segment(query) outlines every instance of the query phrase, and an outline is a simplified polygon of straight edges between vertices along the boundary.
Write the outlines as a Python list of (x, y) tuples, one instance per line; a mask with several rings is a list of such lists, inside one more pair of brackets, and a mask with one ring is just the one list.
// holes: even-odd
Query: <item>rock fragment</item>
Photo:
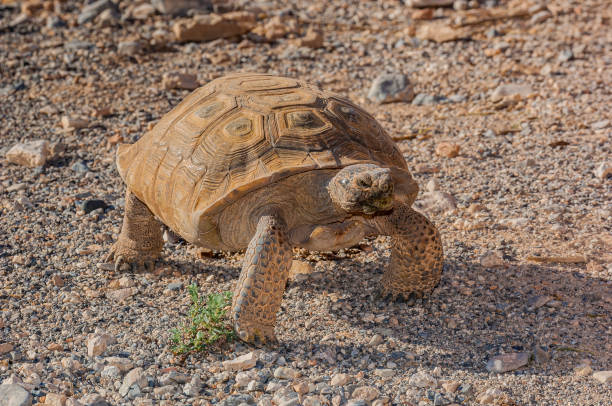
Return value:
[(479, 262), (483, 267), (488, 268), (493, 268), (502, 267), (506, 265), (506, 263), (500, 253), (495, 251), (488, 251), (482, 255)]
[(449, 158), (453, 158), (459, 155), (460, 147), (458, 144), (447, 142), (441, 142), (436, 145), (435, 151), (436, 155)]
[(250, 352), (232, 360), (227, 360), (222, 362), (223, 368), (227, 371), (241, 371), (253, 368), (256, 364), (257, 360), (257, 356), (255, 352)]
[(190, 10), (206, 9), (211, 4), (210, 0), (152, 0), (152, 5), (162, 14), (177, 15), (181, 15)]
[(92, 357), (100, 355), (105, 351), (108, 345), (114, 343), (115, 339), (110, 335), (102, 331), (98, 331), (91, 335), (87, 341), (87, 346), (88, 356)]
[(84, 7), (83, 8), (77, 18), (78, 25), (80, 25), (93, 20), (102, 12), (107, 9), (115, 8), (115, 6), (111, 0), (100, 0), (92, 3)]
[(89, 125), (89, 121), (83, 117), (69, 116), (64, 115), (61, 119), (61, 124), (64, 130), (70, 131), (85, 128)]
[(351, 396), (352, 399), (357, 399), (367, 401), (371, 401), (377, 398), (380, 393), (377, 388), (369, 386), (361, 386), (356, 388), (353, 392)]
[(324, 43), (324, 39), (322, 31), (314, 28), (310, 27), (306, 33), (304, 37), (297, 39), (296, 44), (299, 47), (306, 47), (315, 49), (323, 47)]
[(499, 86), (492, 92), (491, 97), (491, 101), (496, 102), (500, 101), (506, 97), (511, 96), (517, 95), (523, 98), (529, 97), (530, 95), (534, 93), (532, 89), (529, 85), (519, 84), (504, 84)]
[(37, 140), (28, 142), (15, 144), (6, 154), (6, 159), (10, 162), (19, 165), (30, 167), (40, 167), (44, 165), (50, 155), (49, 144), (47, 140)]
[(608, 384), (612, 383), (612, 370), (607, 370), (609, 371), (600, 371), (593, 373), (592, 377), (596, 380), (603, 384)]
[(0, 355), (2, 355), (8, 353), (12, 351), (14, 347), (13, 344), (9, 343), (3, 343), (1, 344), (0, 345)]
[(124, 378), (123, 382), (118, 392), (123, 396), (127, 395), (131, 388), (135, 385), (140, 389), (144, 388), (148, 386), (148, 381), (144, 373), (143, 368), (137, 367), (128, 372)]
[(137, 54), (141, 52), (142, 48), (142, 43), (139, 41), (121, 41), (117, 46), (117, 53), (121, 55), (128, 56), (132, 56)]
[(163, 77), (162, 82), (162, 86), (165, 90), (178, 89), (194, 90), (200, 86), (196, 76), (192, 74), (182, 73), (166, 73)]
[(294, 369), (289, 367), (277, 367), (274, 372), (274, 376), (275, 378), (284, 379), (294, 379), (300, 376), (300, 373)]
[(350, 382), (352, 380), (351, 379), (350, 375), (344, 373), (340, 373), (332, 376), (330, 383), (330, 385), (335, 386), (343, 386)]
[(487, 362), (486, 366), (489, 371), (498, 373), (502, 373), (518, 369), (519, 368), (528, 364), (529, 360), (529, 354), (525, 352), (520, 352), (518, 353), (510, 353), (498, 355), (493, 357)]
[(0, 386), (0, 405), (7, 406), (32, 406), (32, 395), (25, 389), (21, 386), (16, 384), (4, 384)]
[(150, 17), (154, 15), (156, 13), (156, 9), (153, 5), (146, 3), (137, 6), (132, 10), (131, 15), (134, 19), (145, 20)]
[(406, 75), (397, 73), (386, 73), (377, 77), (373, 82), (368, 93), (368, 97), (369, 99), (378, 103), (386, 103), (400, 101), (409, 102), (414, 96), (413, 88)]
[(437, 386), (437, 380), (426, 372), (421, 371), (414, 374), (409, 378), (409, 385), (420, 388), (433, 388)]
[(181, 42), (194, 41), (208, 41), (220, 38), (226, 38), (244, 34), (251, 30), (255, 25), (255, 16), (247, 12), (231, 12), (220, 15), (216, 14), (202, 15), (198, 15), (191, 19), (178, 20), (173, 26), (173, 30), (177, 40)]

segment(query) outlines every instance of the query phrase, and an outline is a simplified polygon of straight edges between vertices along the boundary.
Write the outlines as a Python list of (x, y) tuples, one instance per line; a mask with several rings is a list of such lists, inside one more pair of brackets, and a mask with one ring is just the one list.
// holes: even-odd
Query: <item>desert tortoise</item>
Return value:
[(132, 266), (151, 268), (163, 245), (161, 227), (156, 217), (186, 240), (198, 246), (230, 251), (246, 249), (242, 271), (234, 292), (231, 316), (238, 337), (249, 342), (274, 340), (274, 326), (291, 264), (293, 247), (327, 251), (355, 245), (366, 236), (387, 235), (392, 237), (391, 262), (382, 279), (382, 292), (397, 299), (430, 292), (439, 283), (442, 267), (442, 249), (438, 231), (425, 217), (410, 208), (419, 190), (398, 148), (373, 117), (343, 97), (290, 78), (261, 74), (237, 74), (216, 79), (193, 92), (156, 124), (154, 128), (132, 145), (122, 144), (117, 151), (117, 169), (127, 185), (125, 212), (121, 234), (107, 257), (119, 269)]

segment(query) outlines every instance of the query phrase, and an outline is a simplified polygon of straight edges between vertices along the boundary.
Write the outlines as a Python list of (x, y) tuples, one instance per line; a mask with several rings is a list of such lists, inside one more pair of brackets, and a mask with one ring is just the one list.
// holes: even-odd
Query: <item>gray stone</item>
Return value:
[(558, 61), (561, 62), (565, 62), (570, 61), (574, 59), (574, 55), (572, 51), (572, 50), (567, 49), (560, 52), (557, 58)]
[(180, 290), (183, 286), (183, 283), (181, 282), (175, 282), (167, 285), (167, 289), (171, 291), (176, 291)]
[(438, 103), (438, 99), (436, 96), (422, 93), (416, 95), (412, 101), (412, 105), (431, 105), (436, 104)]
[(19, 385), (15, 384), (4, 384), (0, 386), (0, 405), (5, 406), (31, 406), (32, 402), (32, 397), (29, 392)]
[(77, 161), (71, 166), (71, 170), (72, 170), (77, 173), (85, 173), (89, 172), (89, 169), (87, 165), (84, 161)]
[(254, 405), (255, 402), (252, 396), (247, 394), (239, 394), (237, 395), (233, 395), (228, 397), (220, 402), (219, 403), (220, 406), (239, 406), (245, 403), (249, 405)]
[(299, 406), (299, 396), (296, 392), (289, 388), (283, 388), (275, 393), (272, 400), (276, 405), (281, 406)]
[(390, 73), (388, 74), (383, 74), (377, 77), (372, 84), (368, 94), (369, 99), (378, 103), (384, 103), (400, 101), (409, 102), (414, 96), (413, 88), (405, 74)]
[(141, 52), (142, 48), (142, 43), (139, 41), (123, 41), (118, 44), (117, 48), (117, 52), (121, 55), (128, 56), (132, 56), (137, 54)]
[(131, 370), (124, 378), (123, 383), (119, 389), (120, 395), (125, 396), (132, 390), (135, 385), (141, 388), (148, 386), (148, 381), (144, 374), (143, 368), (139, 367)]
[(77, 18), (78, 25), (80, 25), (93, 20), (103, 11), (107, 9), (116, 7), (111, 0), (100, 0), (83, 7), (83, 8)]
[(178, 15), (184, 15), (187, 11), (192, 9), (201, 10), (208, 8), (211, 4), (211, 0), (152, 0), (151, 2), (154, 7), (162, 14)]

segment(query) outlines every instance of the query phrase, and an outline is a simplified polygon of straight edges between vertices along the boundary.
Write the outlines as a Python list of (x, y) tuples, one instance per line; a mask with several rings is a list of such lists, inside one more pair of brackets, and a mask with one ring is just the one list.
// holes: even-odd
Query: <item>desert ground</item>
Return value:
[[(390, 0), (368, 1), (124, 1), (0, 1), (0, 405), (301, 405), (612, 405), (612, 9), (608, 0), (495, 1)], [(276, 326), (279, 344), (258, 348), (236, 341), (200, 354), (175, 355), (170, 346), (171, 330), (185, 322), (191, 302), (185, 288), (196, 283), (203, 295), (233, 290), (244, 254), (199, 250), (168, 232), (162, 255), (153, 272), (117, 272), (103, 259), (122, 228), (125, 187), (114, 164), (117, 144), (134, 142), (195, 88), (227, 73), (262, 72), (297, 78), (347, 97), (373, 115), (397, 144), (421, 190), (415, 207), (434, 221), (442, 236), (445, 258), (442, 280), (430, 297), (411, 303), (388, 302), (374, 295), (389, 257), (389, 241), (383, 236), (337, 252), (294, 251), (294, 263)], [(367, 97), (380, 74), (404, 75), (406, 90), (395, 102), (385, 102)]]

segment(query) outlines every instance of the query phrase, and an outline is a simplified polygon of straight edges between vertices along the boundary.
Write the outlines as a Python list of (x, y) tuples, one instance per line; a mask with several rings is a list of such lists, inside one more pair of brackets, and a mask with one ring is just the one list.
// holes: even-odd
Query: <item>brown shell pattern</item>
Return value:
[[(183, 228), (191, 219), (178, 218), (183, 213), (211, 213), (222, 208), (249, 191), (266, 185), (293, 174), (315, 169), (338, 168), (357, 163), (369, 162), (406, 169), (406, 164), (394, 141), (389, 137), (372, 116), (343, 97), (319, 89), (294, 79), (261, 74), (238, 74), (215, 79), (192, 93), (161, 119), (159, 123), (136, 143), (119, 150), (117, 161), (119, 171), (129, 188), (171, 227)], [(182, 210), (166, 210), (177, 207)]]

